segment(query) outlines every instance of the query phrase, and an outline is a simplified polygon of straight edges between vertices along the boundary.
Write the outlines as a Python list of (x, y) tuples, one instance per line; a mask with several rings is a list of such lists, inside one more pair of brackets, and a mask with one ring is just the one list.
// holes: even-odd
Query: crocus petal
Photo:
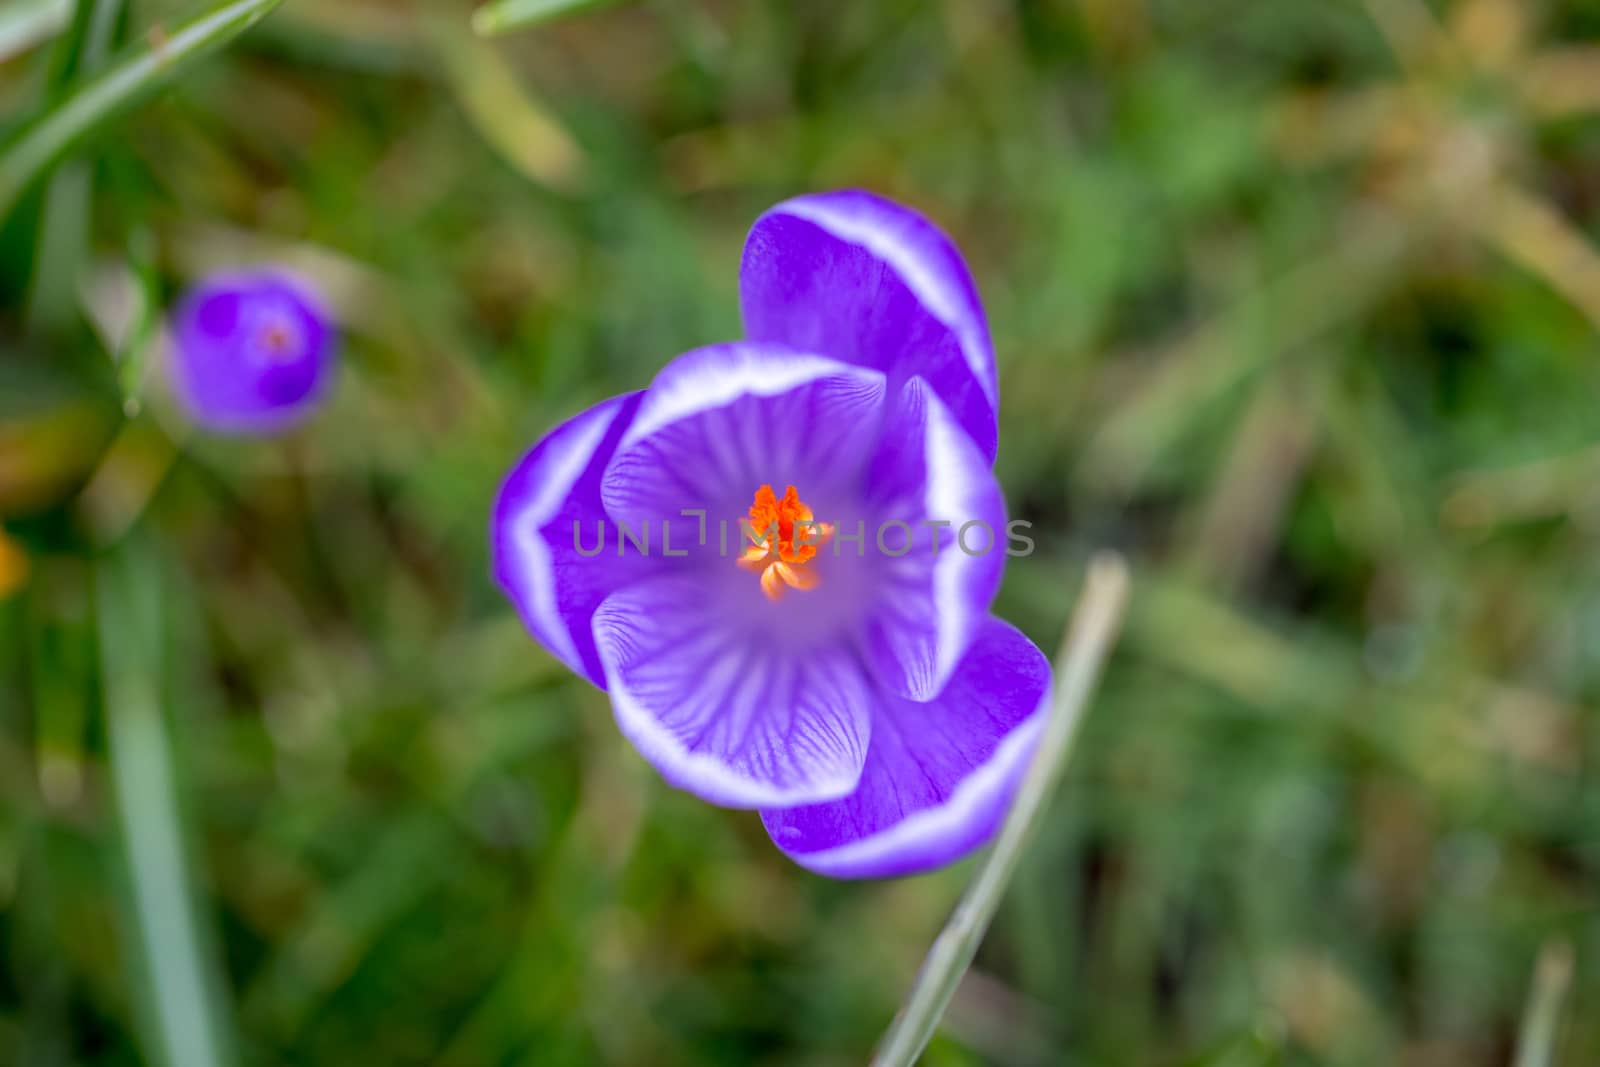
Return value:
[(707, 509), (711, 519), (732, 522), (745, 515), (759, 486), (770, 483), (780, 494), (792, 483), (818, 511), (855, 486), (860, 468), (882, 424), (885, 383), (881, 373), (777, 346), (734, 343), (697, 349), (674, 360), (654, 379), (603, 480), (603, 499), (614, 520), (632, 525), (675, 519), (686, 509)]
[(507, 478), (496, 503), (491, 530), (494, 570), (498, 581), (516, 605), (529, 631), (568, 667), (604, 689), (604, 676), (591, 633), (591, 619), (600, 602), (623, 582), (638, 577), (646, 564), (635, 555), (618, 556), (609, 543), (616, 535), (600, 501), (600, 477), (619, 440), (635, 416), (643, 394), (638, 392), (606, 400), (556, 427), (529, 452)]
[(878, 543), (872, 546), (875, 587), (863, 628), (867, 659), (879, 681), (896, 694), (917, 700), (929, 700), (941, 691), (984, 621), (999, 584), (1005, 560), (1005, 512), (1003, 496), (988, 462), (926, 382), (916, 377), (903, 386), (866, 475), (868, 506), (877, 517)]
[(890, 877), (926, 870), (952, 862), (987, 841), (1000, 825), (1044, 726), (1051, 671), (1044, 655), (1009, 624), (990, 618), (943, 693), (934, 701), (919, 703), (887, 696), (876, 706), (870, 746), (857, 791), (843, 799), (825, 804), (762, 811), (763, 822), (775, 843), (803, 867), (834, 877)]
[(173, 315), (171, 365), (176, 394), (195, 423), (221, 433), (269, 433), (282, 430), (306, 415), (327, 389), (335, 346), (329, 313), (308, 284), (283, 273), (269, 270), (226, 273), (209, 277), (186, 294)]
[(921, 215), (876, 195), (854, 190), (803, 196), (778, 204), (757, 220), (746, 242), (741, 269), (741, 301), (747, 336), (753, 341), (772, 341), (885, 371), (893, 388), (914, 374), (926, 378), (992, 463), (997, 443), (998, 387), (994, 355), (980, 299), (961, 255), (947, 237)]
[(669, 782), (714, 803), (736, 807), (806, 804), (848, 795), (856, 786), (869, 740), (868, 683), (847, 643), (777, 643), (743, 625), (737, 612), (722, 611), (700, 576), (676, 574), (656, 577), (613, 592), (594, 615), (594, 633), (619, 728)]

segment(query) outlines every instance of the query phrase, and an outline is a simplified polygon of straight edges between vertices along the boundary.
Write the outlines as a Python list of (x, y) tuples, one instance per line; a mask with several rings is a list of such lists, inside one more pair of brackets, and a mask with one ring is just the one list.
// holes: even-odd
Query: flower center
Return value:
[(262, 331), (262, 344), (271, 354), (281, 357), (292, 345), (292, 333), (286, 325), (280, 322), (273, 322)]
[(254, 348), (259, 358), (268, 363), (285, 363), (299, 358), (304, 342), (299, 325), (286, 309), (275, 307), (260, 308), (249, 324)]
[(807, 590), (818, 585), (818, 576), (811, 562), (833, 533), (833, 524), (815, 522), (811, 509), (802, 502), (795, 487), (790, 484), (780, 500), (769, 483), (756, 490), (747, 525), (740, 521), (747, 543), (737, 565), (760, 575), (760, 586), (768, 598), (778, 600), (788, 588)]

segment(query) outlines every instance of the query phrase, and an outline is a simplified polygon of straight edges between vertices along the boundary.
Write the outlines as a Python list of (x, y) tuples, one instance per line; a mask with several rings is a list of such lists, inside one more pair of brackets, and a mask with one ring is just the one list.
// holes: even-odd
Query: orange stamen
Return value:
[(811, 509), (802, 502), (795, 487), (790, 484), (780, 501), (769, 483), (756, 491), (745, 532), (748, 542), (737, 564), (760, 575), (761, 589), (771, 599), (776, 600), (789, 588), (807, 590), (815, 587), (819, 580), (815, 570), (808, 565), (833, 534), (833, 524), (815, 522)]

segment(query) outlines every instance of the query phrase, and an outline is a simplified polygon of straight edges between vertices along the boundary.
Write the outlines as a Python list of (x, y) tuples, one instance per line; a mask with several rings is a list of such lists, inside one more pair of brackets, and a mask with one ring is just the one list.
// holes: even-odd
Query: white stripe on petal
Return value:
[(810, 870), (833, 877), (847, 878), (876, 876), (886, 868), (905, 863), (928, 847), (928, 842), (940, 842), (978, 832), (989, 818), (1002, 790), (1013, 786), (1024, 770), (1047, 720), (1043, 714), (1037, 714), (1005, 736), (989, 759), (965, 778), (943, 804), (918, 811), (879, 833), (832, 849), (809, 853), (788, 853), (796, 862)]
[(864, 392), (875, 389), (881, 396), (883, 376), (878, 372), (771, 345), (730, 344), (707, 347), (684, 355), (664, 369), (652, 384), (636, 417), (617, 448), (619, 453), (666, 426), (692, 415), (731, 403), (742, 396), (775, 396), (819, 379), (834, 377), (860, 380)]
[(966, 363), (993, 408), (998, 409), (998, 392), (993, 361), (980, 323), (974, 319), (964, 296), (951, 283), (948, 275), (928, 262), (925, 252), (901, 228), (886, 222), (890, 215), (853, 210), (833, 199), (822, 197), (799, 197), (777, 205), (770, 211), (789, 215), (813, 223), (846, 242), (856, 244), (889, 265), (928, 311), (956, 335)]

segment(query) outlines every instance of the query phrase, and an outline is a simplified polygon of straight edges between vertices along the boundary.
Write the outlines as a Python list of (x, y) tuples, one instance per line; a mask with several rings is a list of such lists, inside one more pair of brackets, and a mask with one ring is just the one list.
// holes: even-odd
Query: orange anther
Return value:
[(757, 489), (749, 514), (749, 524), (745, 531), (748, 543), (737, 562), (741, 566), (760, 574), (761, 587), (768, 597), (775, 600), (782, 596), (785, 588), (810, 589), (818, 585), (818, 576), (808, 564), (834, 532), (831, 524), (815, 522), (812, 511), (800, 499), (796, 488), (790, 484), (780, 501), (769, 483)]

